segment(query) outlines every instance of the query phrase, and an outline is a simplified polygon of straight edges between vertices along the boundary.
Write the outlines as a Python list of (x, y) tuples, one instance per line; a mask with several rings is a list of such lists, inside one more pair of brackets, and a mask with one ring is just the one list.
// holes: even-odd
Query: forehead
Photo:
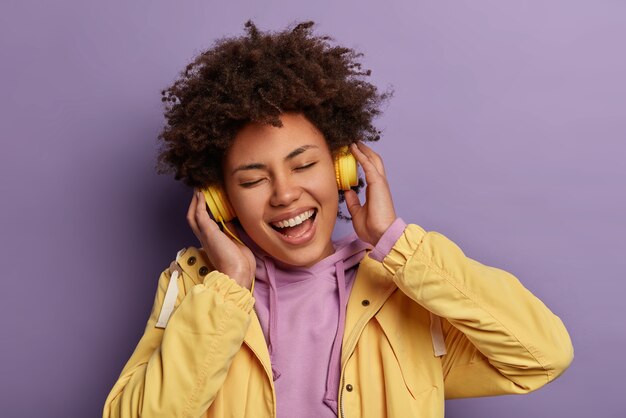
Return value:
[(277, 158), (281, 159), (295, 149), (305, 145), (312, 145), (323, 151), (328, 151), (328, 146), (322, 133), (302, 114), (287, 113), (280, 116), (282, 127), (253, 123), (247, 125), (239, 131), (232, 144), (225, 155), (225, 166), (231, 166), (243, 162), (258, 161), (262, 159)]

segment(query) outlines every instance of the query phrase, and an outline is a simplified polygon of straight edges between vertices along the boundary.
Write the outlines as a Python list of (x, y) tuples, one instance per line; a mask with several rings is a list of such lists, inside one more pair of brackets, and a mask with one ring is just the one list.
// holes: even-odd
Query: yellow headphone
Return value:
[[(224, 223), (230, 221), (236, 217), (235, 213), (222, 188), (218, 186), (210, 186), (201, 190), (203, 193), (210, 212), (216, 222), (221, 223), (227, 233), (233, 238), (241, 243), (241, 241), (225, 227)], [(350, 152), (348, 146), (343, 146), (335, 153), (334, 162), (337, 185), (339, 190), (348, 190), (352, 187), (358, 185), (357, 164), (355, 157)]]

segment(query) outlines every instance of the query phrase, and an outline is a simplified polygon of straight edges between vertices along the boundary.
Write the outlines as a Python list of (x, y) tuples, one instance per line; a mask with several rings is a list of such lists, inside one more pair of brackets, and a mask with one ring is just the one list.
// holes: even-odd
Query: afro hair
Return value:
[(165, 108), (166, 124), (159, 136), (160, 144), (157, 166), (158, 173), (173, 173), (175, 178), (192, 187), (204, 187), (223, 183), (221, 164), (222, 158), (241, 128), (250, 122), (282, 126), (279, 115), (285, 112), (303, 113), (323, 134), (331, 151), (355, 141), (378, 141), (380, 133), (371, 122), (379, 114), (381, 105), (393, 94), (390, 90), (380, 94), (374, 85), (364, 80), (372, 72), (363, 69), (358, 59), (363, 55), (349, 48), (331, 45), (332, 38), (328, 36), (315, 36), (312, 32), (313, 22), (303, 22), (281, 32), (260, 32), (251, 20), (245, 23), (245, 36), (217, 40), (211, 48), (199, 54), (180, 74), (179, 78), (168, 88), (161, 92)]

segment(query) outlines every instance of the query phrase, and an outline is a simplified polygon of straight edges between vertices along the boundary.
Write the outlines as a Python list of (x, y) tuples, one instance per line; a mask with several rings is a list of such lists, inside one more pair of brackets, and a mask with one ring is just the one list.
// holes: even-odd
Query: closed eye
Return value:
[(301, 171), (311, 167), (315, 165), (318, 162), (311, 162), (313, 163), (306, 164), (302, 166), (297, 167), (293, 170)]
[[(294, 171), (303, 171), (317, 164), (317, 161), (300, 166), (294, 168)], [(263, 179), (259, 179), (259, 180), (249, 182), (241, 183), (240, 184), (241, 187), (248, 188), (252, 187), (263, 181)]]
[(242, 183), (241, 182), (240, 186), (247, 188), (251, 187), (257, 184), (263, 180), (261, 179), (258, 180), (250, 182)]

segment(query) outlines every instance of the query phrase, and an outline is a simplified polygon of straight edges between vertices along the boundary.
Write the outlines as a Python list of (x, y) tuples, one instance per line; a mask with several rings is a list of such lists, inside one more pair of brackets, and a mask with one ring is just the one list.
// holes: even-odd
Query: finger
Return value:
[(352, 190), (346, 190), (344, 194), (346, 206), (351, 216), (354, 218), (362, 208), (359, 198), (356, 192)]
[(198, 227), (201, 232), (210, 233), (220, 229), (215, 222), (211, 218), (208, 213), (205, 198), (202, 192), (199, 192), (194, 216), (197, 223)]
[(385, 174), (384, 166), (382, 158), (380, 155), (373, 151), (373, 149), (368, 146), (364, 143), (360, 141), (356, 142), (357, 147), (363, 154), (367, 156), (381, 174), (384, 176)]
[[(231, 221), (227, 222), (225, 222), (224, 226), (227, 231), (228, 231), (238, 239), (241, 240), (241, 238), (239, 235), (238, 230), (234, 227), (234, 223)], [(235, 240), (233, 241), (238, 245), (243, 245)], [(232, 238), (229, 233), (229, 238)]]
[(383, 179), (383, 175), (377, 168), (373, 163), (370, 158), (363, 153), (357, 146), (354, 142), (350, 147), (351, 151), (363, 169), (366, 179), (367, 183), (370, 184), (378, 179)]
[(223, 234), (218, 225), (209, 215), (204, 195), (201, 191), (198, 191), (195, 210), (193, 216), (196, 223), (198, 232), (197, 236), (212, 265), (218, 264), (215, 259), (216, 255), (228, 248), (229, 244), (232, 240)]
[(200, 240), (200, 233), (195, 217), (195, 213), (198, 199), (197, 195), (197, 191), (195, 188), (194, 191), (193, 196), (188, 210), (186, 219), (192, 230), (194, 234)]

